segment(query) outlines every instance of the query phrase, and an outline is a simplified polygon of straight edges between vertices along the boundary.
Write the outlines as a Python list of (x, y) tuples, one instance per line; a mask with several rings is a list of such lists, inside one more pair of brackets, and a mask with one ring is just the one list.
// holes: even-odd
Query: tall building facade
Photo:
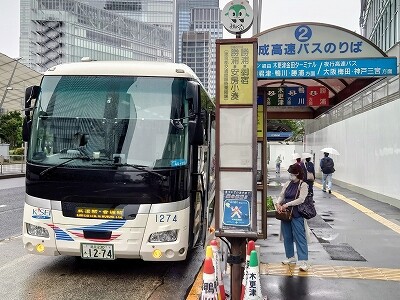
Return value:
[(178, 62), (182, 62), (182, 36), (183, 32), (190, 30), (191, 18), (191, 10), (194, 8), (208, 7), (215, 8), (219, 8), (219, 0), (176, 0), (176, 9), (177, 13), (176, 14), (177, 18), (176, 25), (177, 23), (175, 34), (176, 38), (175, 59)]
[(223, 26), (221, 22), (221, 10), (218, 8), (214, 8), (196, 8), (192, 9), (191, 21), (191, 25), (190, 30), (196, 32), (208, 32), (210, 40), (210, 49), (208, 67), (208, 78), (206, 87), (209, 93), (214, 97), (216, 92), (216, 40), (223, 38)]
[(388, 51), (390, 49), (400, 41), (400, 0), (361, 0), (360, 26), (362, 30), (362, 35), (369, 39), (384, 51)]
[(211, 49), (210, 36), (209, 32), (201, 32), (187, 31), (182, 33), (182, 62), (192, 68), (204, 86), (207, 91), (211, 94), (209, 90), (209, 69)]
[(174, 25), (175, 7), (174, 0), (116, 0), (112, 1), (104, 0), (20, 0), (21, 6), (21, 24), (20, 47), (21, 62), (36, 71), (42, 72), (55, 65), (62, 63), (80, 61), (82, 57), (90, 57), (97, 60), (128, 60), (173, 61), (174, 57)]
[[(192, 1), (192, 7), (190, 11), (190, 24), (184, 28), (181, 21), (179, 29), (184, 29), (189, 31), (182, 31), (180, 38), (182, 41), (179, 47), (179, 60), (194, 69), (199, 67), (198, 62), (193, 62), (193, 57), (195, 57), (204, 63), (201, 69), (205, 69), (204, 76), (197, 74), (212, 97), (214, 97), (216, 92), (216, 40), (223, 37), (223, 26), (221, 22), (221, 11), (218, 6), (218, 1), (209, 1), (211, 6), (200, 5), (199, 1)], [(201, 46), (199, 49), (190, 48), (190, 43), (184, 42), (183, 38), (187, 39), (188, 36), (193, 37), (197, 37), (196, 40), (198, 42), (200, 37), (209, 39), (208, 44), (209, 53), (205, 54)], [(192, 33), (203, 33), (201, 32), (208, 33), (207, 35), (197, 35)], [(184, 47), (189, 47), (188, 49)]]

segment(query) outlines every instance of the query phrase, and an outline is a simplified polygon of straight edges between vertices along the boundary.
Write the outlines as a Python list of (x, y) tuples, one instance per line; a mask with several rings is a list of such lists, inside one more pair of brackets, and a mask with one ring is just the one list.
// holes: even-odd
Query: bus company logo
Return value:
[(38, 208), (33, 208), (32, 213), (32, 218), (37, 219), (50, 219), (51, 217), (51, 213), (50, 209)]
[(174, 160), (171, 160), (171, 167), (175, 167), (184, 166), (188, 163), (187, 162), (185, 159), (178, 159)]

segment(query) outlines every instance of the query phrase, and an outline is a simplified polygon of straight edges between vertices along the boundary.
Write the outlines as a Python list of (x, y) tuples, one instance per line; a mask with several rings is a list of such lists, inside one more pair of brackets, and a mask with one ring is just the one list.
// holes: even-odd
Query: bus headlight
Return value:
[(48, 230), (40, 226), (38, 226), (28, 223), (26, 223), (26, 226), (27, 232), (29, 235), (41, 237), (47, 238), (49, 237), (49, 233)]
[(177, 240), (179, 230), (175, 229), (176, 230), (171, 230), (158, 232), (152, 233), (149, 238), (149, 242), (152, 243), (169, 242), (173, 242)]

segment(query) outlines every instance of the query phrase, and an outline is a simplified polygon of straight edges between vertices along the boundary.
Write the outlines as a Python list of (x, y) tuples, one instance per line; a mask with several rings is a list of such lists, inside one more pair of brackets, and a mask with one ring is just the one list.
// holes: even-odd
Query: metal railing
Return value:
[(310, 134), (329, 126), (330, 125), (341, 121), (393, 101), (399, 100), (400, 96), (400, 77), (399, 75), (392, 77), (383, 79), (367, 87), (331, 109), (316, 119), (312, 120), (305, 120), (305, 130), (306, 134)]
[(25, 173), (26, 167), (26, 163), (25, 156), (23, 155), (12, 155), (4, 156), (0, 155), (0, 175), (17, 174)]

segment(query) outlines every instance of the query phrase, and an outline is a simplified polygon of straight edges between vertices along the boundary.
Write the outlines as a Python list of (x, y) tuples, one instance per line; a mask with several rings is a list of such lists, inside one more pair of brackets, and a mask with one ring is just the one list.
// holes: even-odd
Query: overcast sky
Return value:
[[(360, 0), (263, 0), (261, 30), (263, 31), (276, 26), (296, 22), (318, 22), (331, 24), (346, 28), (355, 32), (360, 33), (358, 22), (360, 13)], [(20, 18), (19, 14), (20, 0), (0, 0), (2, 4), (0, 11), (0, 52), (5, 54), (13, 58), (19, 57), (19, 22)], [(227, 0), (220, 0), (220, 4), (221, 10), (229, 1)], [(224, 38), (232, 38), (233, 36), (229, 34), (224, 34)], [(251, 30), (243, 36), (250, 37)], [(250, 0), (250, 5), (253, 6), (253, 0)]]

